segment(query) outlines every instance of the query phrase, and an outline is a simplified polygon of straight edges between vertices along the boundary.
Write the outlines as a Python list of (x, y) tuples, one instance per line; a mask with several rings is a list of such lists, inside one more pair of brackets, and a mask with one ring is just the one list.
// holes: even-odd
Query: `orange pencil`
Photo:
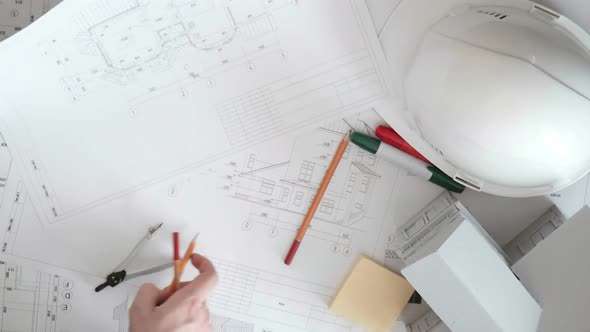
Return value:
[(286, 265), (290, 265), (303, 239), (308, 228), (319, 205), (335, 172), (338, 165), (341, 160), (346, 149), (349, 143), (350, 136), (350, 132), (348, 132), (340, 143), (338, 147), (331, 163), (329, 166), (312, 203), (309, 210), (287, 255), (284, 262)]

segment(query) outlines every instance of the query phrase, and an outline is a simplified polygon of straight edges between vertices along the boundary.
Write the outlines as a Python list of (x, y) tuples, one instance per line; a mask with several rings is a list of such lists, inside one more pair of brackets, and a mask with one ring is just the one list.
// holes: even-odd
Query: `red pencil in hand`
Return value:
[(170, 286), (170, 292), (173, 293), (175, 292), (178, 284), (180, 269), (180, 254), (179, 233), (174, 231), (173, 236), (173, 248), (174, 270), (174, 278), (172, 283)]

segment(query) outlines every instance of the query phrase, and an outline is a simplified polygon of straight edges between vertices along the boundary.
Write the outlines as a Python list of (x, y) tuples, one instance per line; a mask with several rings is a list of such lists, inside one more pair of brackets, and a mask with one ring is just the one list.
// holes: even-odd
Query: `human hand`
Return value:
[(206, 332), (212, 331), (210, 324), (210, 314), (206, 304), (206, 299), (208, 295), (216, 286), (218, 279), (215, 269), (209, 259), (194, 253), (191, 257), (192, 264), (201, 272), (196, 278), (189, 282), (180, 283), (176, 292), (171, 295), (168, 288), (161, 290), (152, 284), (144, 284), (140, 289), (130, 309), (130, 332), (181, 332), (185, 331)]

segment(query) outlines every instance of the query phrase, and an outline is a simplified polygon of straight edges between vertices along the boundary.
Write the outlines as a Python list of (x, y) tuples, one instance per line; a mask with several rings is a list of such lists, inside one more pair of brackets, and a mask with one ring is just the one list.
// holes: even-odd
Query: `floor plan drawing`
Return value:
[(11, 1), (5, 0), (0, 2), (0, 42), (21, 30), (37, 19), (60, 2), (62, 0), (15, 0)]
[[(79, 53), (99, 57), (100, 63), (85, 72), (63, 77), (62, 83), (75, 102), (91, 91), (95, 78), (126, 87), (154, 72), (168, 71), (177, 61), (183, 62), (181, 52), (190, 52), (194, 62), (184, 64), (182, 77), (174, 77), (152, 86), (131, 103), (130, 116), (137, 116), (142, 110), (142, 105), (173, 91), (180, 91), (183, 85), (203, 83), (214, 86), (216, 73), (230, 70), (236, 66), (245, 66), (251, 71), (256, 70), (255, 59), (272, 53), (278, 57), (286, 57), (275, 34), (277, 22), (273, 16), (274, 12), (296, 4), (296, 0), (250, 1), (165, 1), (141, 2), (137, 0), (125, 0), (114, 5), (107, 1), (99, 1), (93, 4), (92, 11), (86, 11), (80, 20), (84, 30), (73, 40)], [(45, 54), (55, 56), (56, 64), (67, 66), (69, 57), (52, 41), (43, 45)]]
[[(13, 146), (25, 171), (24, 177), (31, 189), (29, 193), (38, 209), (43, 223), (58, 223), (109, 201), (228, 156), (249, 147), (310, 126), (340, 114), (367, 109), (389, 94), (380, 72), (384, 61), (372, 29), (364, 1), (360, 0), (308, 2), (290, 0), (256, 1), (144, 1), (85, 0), (83, 5), (65, 4), (62, 8), (71, 9), (76, 28), (58, 26), (43, 33), (37, 42), (31, 44), (31, 64), (39, 63), (39, 69), (25, 68), (24, 72), (49, 71), (54, 83), (43, 88), (55, 105), (33, 105), (34, 101), (18, 100), (4, 118), (4, 132), (15, 142)], [(62, 110), (59, 115), (47, 118), (46, 107)], [(73, 156), (67, 164), (57, 163), (64, 155)], [(310, 28), (318, 38), (308, 39)], [(338, 39), (332, 36), (333, 29), (339, 29)], [(6, 58), (21, 56), (6, 51)], [(326, 21), (320, 13), (329, 13), (330, 21)], [(104, 128), (109, 128), (109, 136), (104, 135)], [(37, 121), (43, 121), (42, 131)], [(93, 186), (93, 190), (78, 189)]]

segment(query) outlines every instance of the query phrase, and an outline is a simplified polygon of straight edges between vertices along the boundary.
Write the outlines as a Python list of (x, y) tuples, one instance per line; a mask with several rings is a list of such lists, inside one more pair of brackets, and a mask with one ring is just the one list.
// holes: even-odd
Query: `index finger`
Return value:
[(200, 273), (196, 278), (174, 293), (162, 306), (164, 308), (175, 308), (188, 299), (195, 298), (203, 302), (215, 287), (218, 281), (218, 277), (215, 269), (212, 263), (206, 258), (198, 254), (193, 254), (191, 257), (191, 261), (194, 267), (198, 269)]

